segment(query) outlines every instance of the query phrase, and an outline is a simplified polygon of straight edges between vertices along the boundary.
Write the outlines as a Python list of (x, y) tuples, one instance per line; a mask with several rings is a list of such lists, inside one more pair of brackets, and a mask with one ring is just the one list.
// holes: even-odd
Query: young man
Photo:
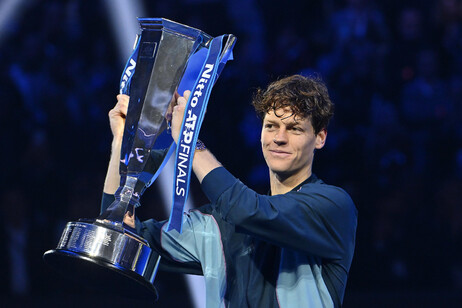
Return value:
[[(257, 92), (253, 104), (263, 121), (261, 136), (262, 151), (269, 169), (271, 195), (259, 195), (246, 186), (228, 172), (208, 150), (203, 148), (196, 150), (193, 162), (193, 170), (211, 203), (198, 209), (184, 214), (182, 233), (165, 231), (166, 223), (149, 220), (139, 224), (137, 228), (143, 237), (162, 255), (165, 268), (203, 274), (206, 282), (207, 307), (341, 307), (348, 274), (354, 252), (357, 212), (351, 199), (346, 192), (337, 187), (325, 184), (312, 173), (312, 166), (315, 150), (322, 148), (326, 141), (328, 123), (333, 114), (333, 107), (324, 84), (318, 79), (295, 75), (271, 83), (266, 90)], [(110, 113), (111, 127), (114, 135), (113, 152), (104, 191), (103, 207), (109, 205), (118, 186), (118, 166), (123, 120), (126, 110), (127, 96), (119, 96), (117, 105)], [(178, 99), (172, 115), (172, 137), (177, 141), (189, 92), (185, 92), (185, 96)]]

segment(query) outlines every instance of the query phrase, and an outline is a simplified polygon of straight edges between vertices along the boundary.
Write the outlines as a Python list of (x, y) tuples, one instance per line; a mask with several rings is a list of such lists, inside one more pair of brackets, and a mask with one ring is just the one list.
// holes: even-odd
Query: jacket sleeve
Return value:
[(249, 234), (278, 246), (297, 250), (324, 258), (333, 259), (340, 259), (344, 257), (346, 252), (354, 248), (355, 235), (357, 219), (357, 211), (351, 199), (347, 193), (339, 188), (321, 183), (304, 184), (298, 191), (292, 191), (285, 194), (272, 196), (260, 195), (248, 188), (222, 167), (215, 169), (205, 177), (202, 183), (203, 190), (213, 204), (215, 209), (224, 220), (236, 226), (237, 231)]
[(100, 210), (100, 214), (104, 212), (112, 203), (115, 199), (114, 195), (109, 194), (103, 193), (101, 201)]
[[(166, 233), (163, 228), (167, 225), (167, 221), (158, 222), (152, 219), (140, 223), (140, 235), (147, 240), (152, 248), (162, 257), (159, 268), (162, 270), (191, 274), (202, 275), (202, 271), (200, 262), (195, 253), (196, 250), (194, 248), (196, 243), (193, 232), (191, 232), (185, 228), (184, 233), (186, 238), (181, 241), (177, 241), (175, 237), (165, 240)], [(174, 244), (168, 245), (164, 244), (166, 241)]]

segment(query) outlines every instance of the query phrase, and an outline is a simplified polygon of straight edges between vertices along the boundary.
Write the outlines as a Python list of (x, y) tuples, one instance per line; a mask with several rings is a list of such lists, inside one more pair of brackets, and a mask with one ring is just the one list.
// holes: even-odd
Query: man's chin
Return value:
[(295, 172), (288, 171), (288, 169), (283, 167), (279, 167), (281, 168), (273, 168), (272, 167), (271, 172), (279, 178), (286, 178), (292, 175)]
[(303, 169), (299, 169), (293, 170), (295, 169), (289, 169), (286, 165), (285, 169), (283, 166), (272, 166), (274, 167), (270, 169), (270, 172), (274, 175), (281, 181), (298, 175), (306, 172), (310, 172), (307, 170), (306, 171)]

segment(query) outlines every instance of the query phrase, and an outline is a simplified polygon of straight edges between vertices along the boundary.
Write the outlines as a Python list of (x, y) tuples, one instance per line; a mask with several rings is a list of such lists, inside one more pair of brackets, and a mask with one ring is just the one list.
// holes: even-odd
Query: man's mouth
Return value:
[(275, 156), (280, 157), (284, 157), (289, 155), (292, 153), (286, 152), (288, 151), (276, 150), (269, 150), (270, 153)]

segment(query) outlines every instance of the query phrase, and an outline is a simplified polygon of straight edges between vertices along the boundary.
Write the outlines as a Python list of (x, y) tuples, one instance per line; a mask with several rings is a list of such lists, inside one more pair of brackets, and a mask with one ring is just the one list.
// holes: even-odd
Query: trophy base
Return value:
[(64, 230), (57, 248), (46, 252), (43, 257), (45, 262), (65, 276), (103, 293), (109, 293), (132, 298), (157, 300), (158, 294), (153, 284), (158, 263), (160, 257), (154, 252), (142, 238), (130, 232), (121, 232), (95, 224), (79, 222), (69, 222)]

